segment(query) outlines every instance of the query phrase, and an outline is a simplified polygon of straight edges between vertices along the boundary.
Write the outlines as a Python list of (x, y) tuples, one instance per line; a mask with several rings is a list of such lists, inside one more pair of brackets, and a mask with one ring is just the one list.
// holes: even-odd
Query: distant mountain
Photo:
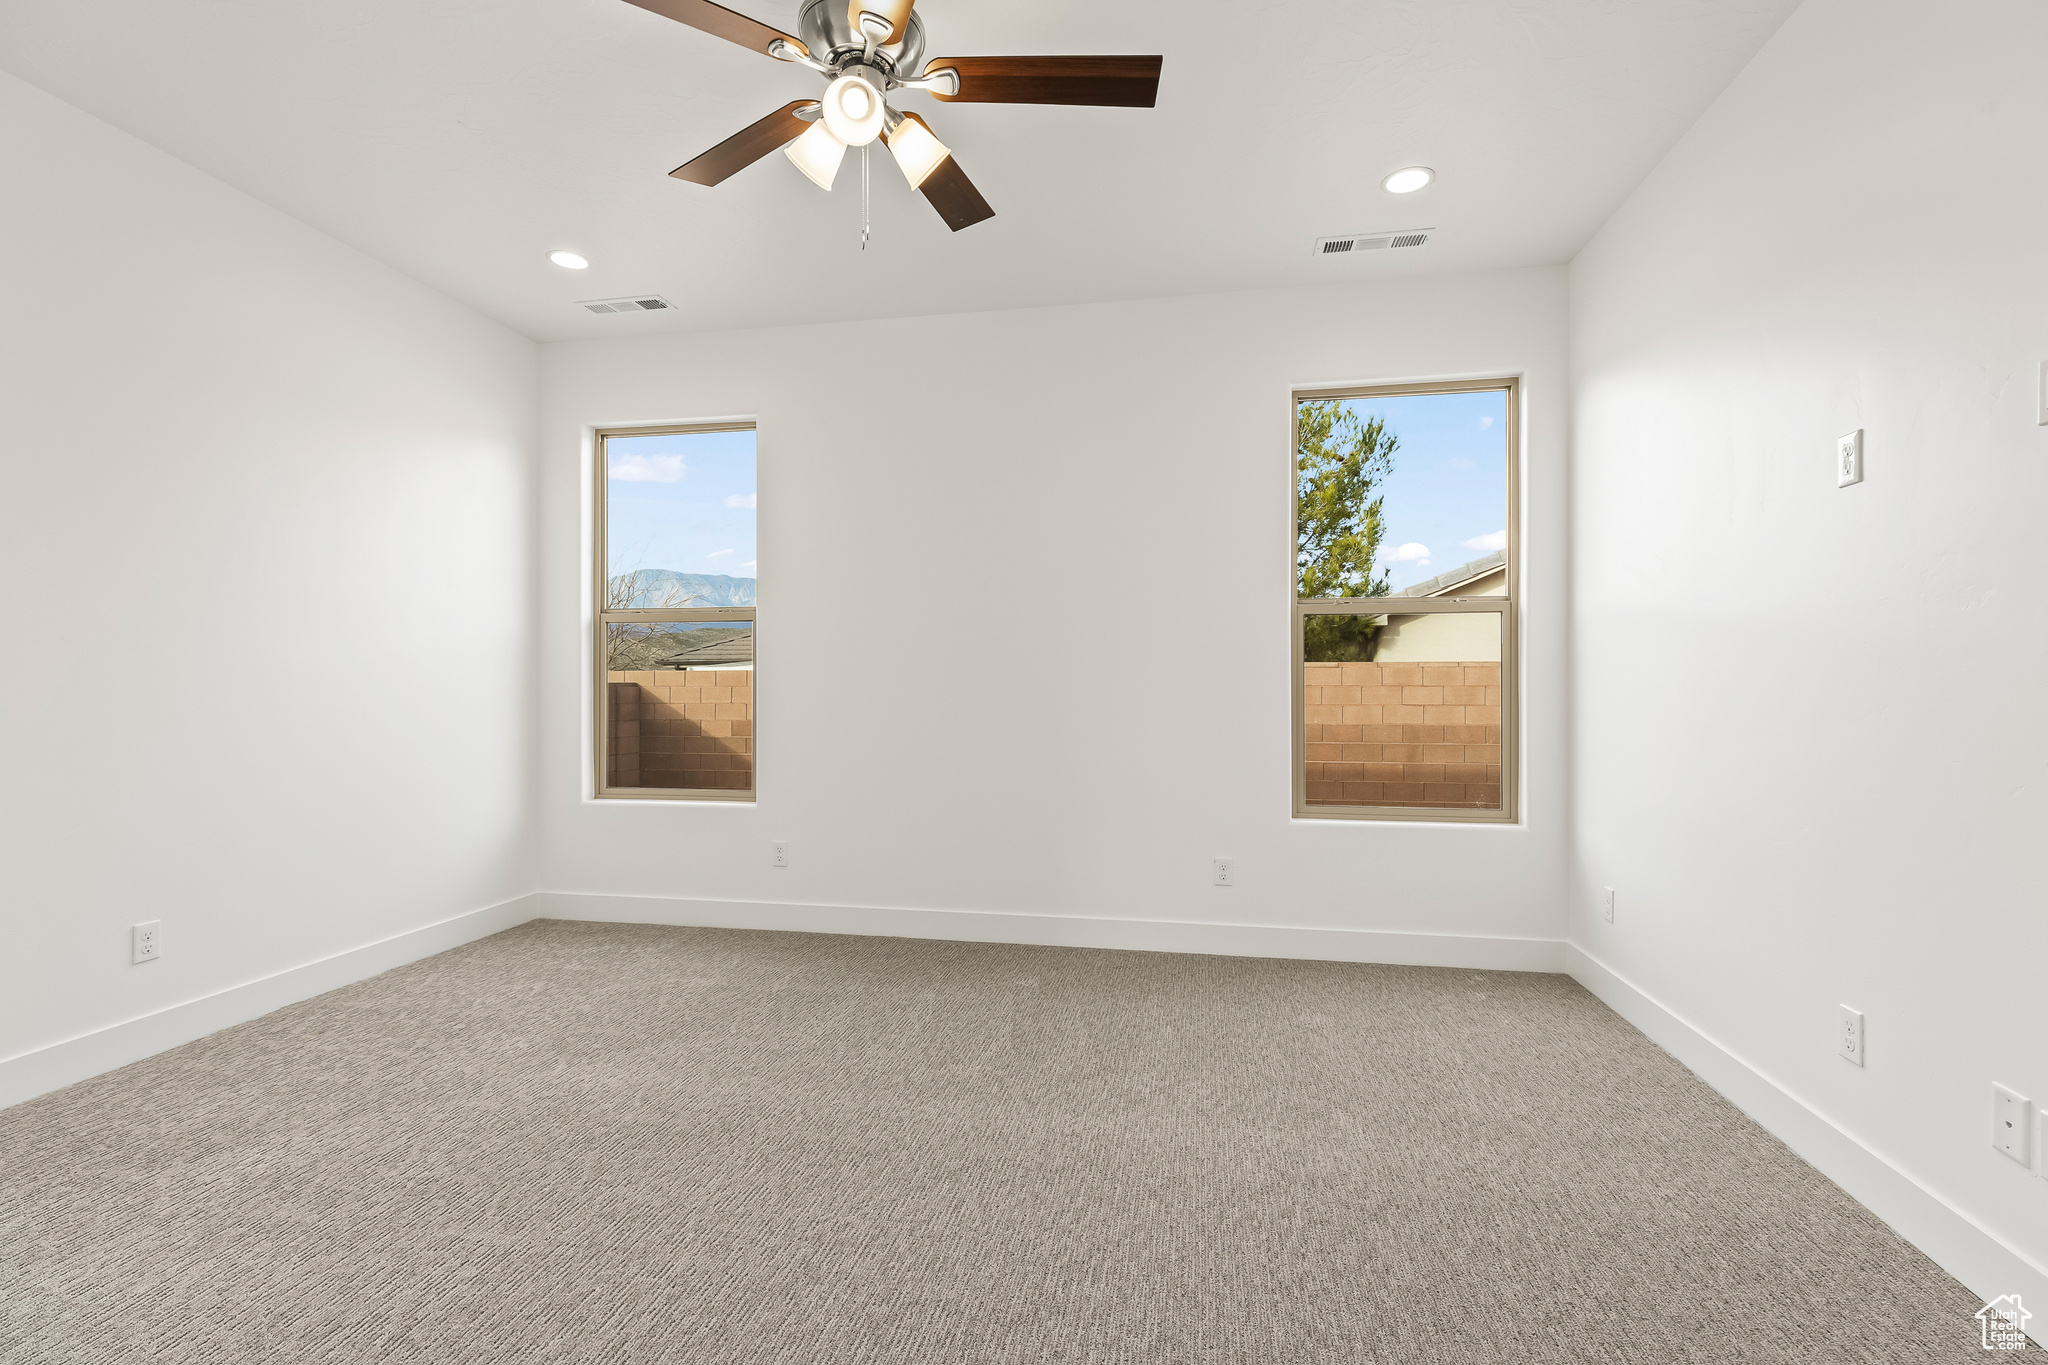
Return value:
[(638, 592), (626, 606), (643, 608), (672, 607), (749, 607), (755, 605), (756, 579), (720, 575), (687, 574), (664, 569), (639, 570)]

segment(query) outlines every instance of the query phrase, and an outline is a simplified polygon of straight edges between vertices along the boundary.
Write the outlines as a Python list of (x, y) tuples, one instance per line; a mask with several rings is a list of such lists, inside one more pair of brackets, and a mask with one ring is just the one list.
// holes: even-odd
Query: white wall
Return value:
[[(516, 896), (532, 884), (525, 855), (531, 761), (533, 345), (394, 272), (7, 75), (0, 82), (0, 460), (0, 754), (0, 1060)], [(161, 918), (167, 955), (155, 965), (129, 964), (128, 925)]]
[[(769, 903), (1256, 924), (1540, 939), (1561, 968), (1564, 821), (1562, 773), (1564, 273), (1551, 269), (1300, 290), (708, 335), (549, 344), (543, 357), (543, 889), (755, 904), (724, 911), (741, 922), (780, 923)], [(1524, 373), (1528, 410), (1524, 821), (1512, 828), (1290, 820), (1291, 385)], [(760, 465), (759, 805), (593, 802), (588, 795), (588, 429), (599, 425), (757, 415)], [(848, 911), (800, 921), (859, 930), (907, 921)], [(1212, 856), (1239, 859), (1238, 887), (1209, 885)], [(793, 867), (768, 867), (769, 840), (793, 841)]]
[[(2047, 638), (2038, 581), (2048, 489), (2048, 428), (2037, 425), (2039, 365), (2048, 355), (2048, 180), (2043, 173), (2048, 9), (2034, 0), (1976, 0), (1937, 8), (1896, 0), (1809, 0), (1573, 265), (1573, 694), (1575, 942), (2031, 1262), (2048, 1266), (2048, 1185), (1990, 1149), (1990, 1090), (1995, 1079), (2048, 1103), (2048, 916), (2043, 913), (2048, 814)], [(1844, 1002), (1868, 1015), (1868, 1068), (1835, 1057), (1835, 1007)], [(1866, 430), (1868, 481), (1838, 492), (1831, 461), (1837, 435)], [(1619, 891), (1614, 925), (1592, 912), (1602, 886)]]

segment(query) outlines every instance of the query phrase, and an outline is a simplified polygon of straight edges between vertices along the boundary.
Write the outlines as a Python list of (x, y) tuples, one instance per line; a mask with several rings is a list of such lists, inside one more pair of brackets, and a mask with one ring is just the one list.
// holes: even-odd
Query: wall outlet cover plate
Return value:
[(2030, 1121), (2031, 1102), (2008, 1087), (1994, 1083), (1993, 1147), (2023, 1166), (2030, 1166)]
[(1838, 1036), (1838, 1052), (1843, 1059), (1859, 1067), (1865, 1066), (1864, 1014), (1843, 1004), (1839, 1009)]
[(1837, 487), (1845, 487), (1862, 482), (1864, 472), (1863, 429), (1858, 429), (1839, 438), (1837, 444)]

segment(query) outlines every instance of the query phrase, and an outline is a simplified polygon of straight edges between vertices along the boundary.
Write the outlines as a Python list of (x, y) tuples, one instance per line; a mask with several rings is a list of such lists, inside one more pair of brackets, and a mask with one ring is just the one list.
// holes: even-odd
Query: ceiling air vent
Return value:
[(1434, 229), (1409, 230), (1317, 238), (1314, 253), (1318, 258), (1345, 255), (1356, 255), (1367, 252), (1418, 247), (1426, 244), (1432, 237)]
[(657, 295), (642, 295), (622, 298), (588, 301), (583, 301), (578, 305), (595, 314), (630, 313), (668, 310), (673, 307), (669, 302)]

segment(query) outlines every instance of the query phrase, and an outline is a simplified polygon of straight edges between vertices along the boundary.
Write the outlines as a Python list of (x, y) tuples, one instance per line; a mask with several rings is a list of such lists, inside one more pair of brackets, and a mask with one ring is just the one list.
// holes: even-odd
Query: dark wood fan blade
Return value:
[(938, 212), (951, 230), (956, 232), (993, 217), (995, 212), (950, 155), (926, 178), (919, 190)]
[(808, 52), (806, 46), (792, 36), (708, 0), (627, 0), (632, 4), (767, 55), (771, 44), (778, 39), (787, 42), (800, 52)]
[(934, 96), (944, 101), (1139, 107), (1154, 107), (1163, 60), (1160, 56), (1044, 56), (1010, 57), (939, 58), (925, 63), (925, 76), (948, 67), (959, 72), (960, 93)]
[(818, 103), (814, 100), (798, 100), (760, 120), (671, 172), (672, 177), (708, 186), (718, 185), (732, 175), (786, 145), (806, 130), (810, 123), (795, 117), (794, 111)]

